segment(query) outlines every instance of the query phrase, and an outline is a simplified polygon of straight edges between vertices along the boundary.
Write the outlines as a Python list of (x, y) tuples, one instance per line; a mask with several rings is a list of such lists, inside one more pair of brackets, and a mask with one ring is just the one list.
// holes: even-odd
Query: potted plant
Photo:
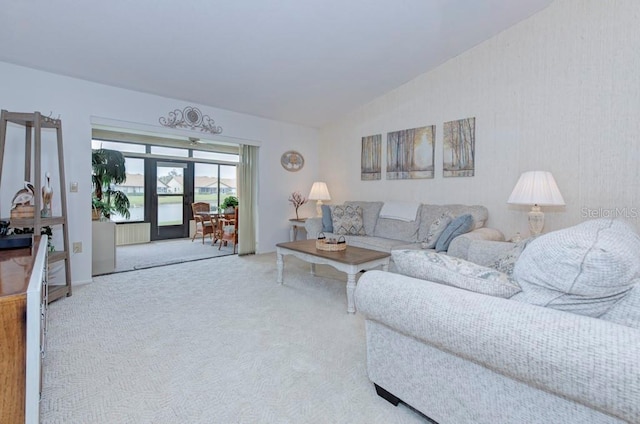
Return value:
[(92, 201), (92, 209), (98, 218), (103, 217), (110, 219), (112, 213), (117, 213), (128, 219), (130, 215), (129, 209), (130, 205), (129, 199), (124, 192), (114, 189), (114, 184), (118, 184), (122, 183), (126, 180), (125, 161), (124, 155), (120, 151), (105, 149), (96, 149), (92, 151), (92, 184), (93, 188)]
[(234, 208), (238, 206), (238, 198), (235, 196), (227, 196), (223, 201), (220, 206), (220, 209), (224, 211), (226, 213), (232, 213), (234, 212)]

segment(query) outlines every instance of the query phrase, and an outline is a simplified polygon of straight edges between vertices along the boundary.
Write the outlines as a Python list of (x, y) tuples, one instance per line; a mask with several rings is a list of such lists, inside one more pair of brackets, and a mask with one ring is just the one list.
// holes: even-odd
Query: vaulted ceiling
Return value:
[(552, 0), (189, 0), (171, 2), (164, 0), (56, 0), (0, 0), (0, 60), (63, 75), (292, 123), (319, 127), (433, 68), (546, 7)]

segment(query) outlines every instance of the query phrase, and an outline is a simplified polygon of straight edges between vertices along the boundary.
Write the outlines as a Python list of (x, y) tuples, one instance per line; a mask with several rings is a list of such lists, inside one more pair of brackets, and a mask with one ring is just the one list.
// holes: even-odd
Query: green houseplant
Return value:
[(99, 219), (102, 215), (109, 220), (113, 212), (117, 213), (128, 219), (130, 215), (129, 209), (130, 205), (129, 199), (124, 192), (114, 189), (114, 185), (122, 183), (126, 180), (125, 160), (124, 155), (119, 151), (106, 149), (94, 149), (92, 152), (92, 185), (93, 189), (92, 200), (92, 208), (95, 214), (97, 212)]
[(238, 198), (235, 196), (227, 196), (223, 201), (220, 206), (220, 209), (226, 212), (227, 213), (232, 213), (234, 208), (238, 206)]

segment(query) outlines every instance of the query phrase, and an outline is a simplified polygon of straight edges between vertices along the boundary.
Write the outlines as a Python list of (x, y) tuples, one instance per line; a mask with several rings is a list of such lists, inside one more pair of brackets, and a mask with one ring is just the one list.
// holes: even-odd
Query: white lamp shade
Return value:
[(314, 182), (308, 197), (311, 200), (330, 200), (331, 198), (327, 186), (325, 182)]
[(562, 196), (551, 172), (543, 171), (529, 171), (522, 173), (511, 194), (508, 200), (508, 204), (541, 205), (566, 205)]

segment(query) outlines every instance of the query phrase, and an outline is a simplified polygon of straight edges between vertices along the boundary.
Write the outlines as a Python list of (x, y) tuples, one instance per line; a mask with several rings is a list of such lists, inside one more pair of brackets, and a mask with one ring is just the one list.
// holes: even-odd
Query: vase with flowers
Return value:
[(295, 209), (296, 217), (296, 219), (299, 219), (298, 211), (300, 207), (301, 206), (308, 202), (308, 199), (303, 196), (300, 192), (296, 191), (291, 194), (291, 195), (288, 200), (291, 202)]

